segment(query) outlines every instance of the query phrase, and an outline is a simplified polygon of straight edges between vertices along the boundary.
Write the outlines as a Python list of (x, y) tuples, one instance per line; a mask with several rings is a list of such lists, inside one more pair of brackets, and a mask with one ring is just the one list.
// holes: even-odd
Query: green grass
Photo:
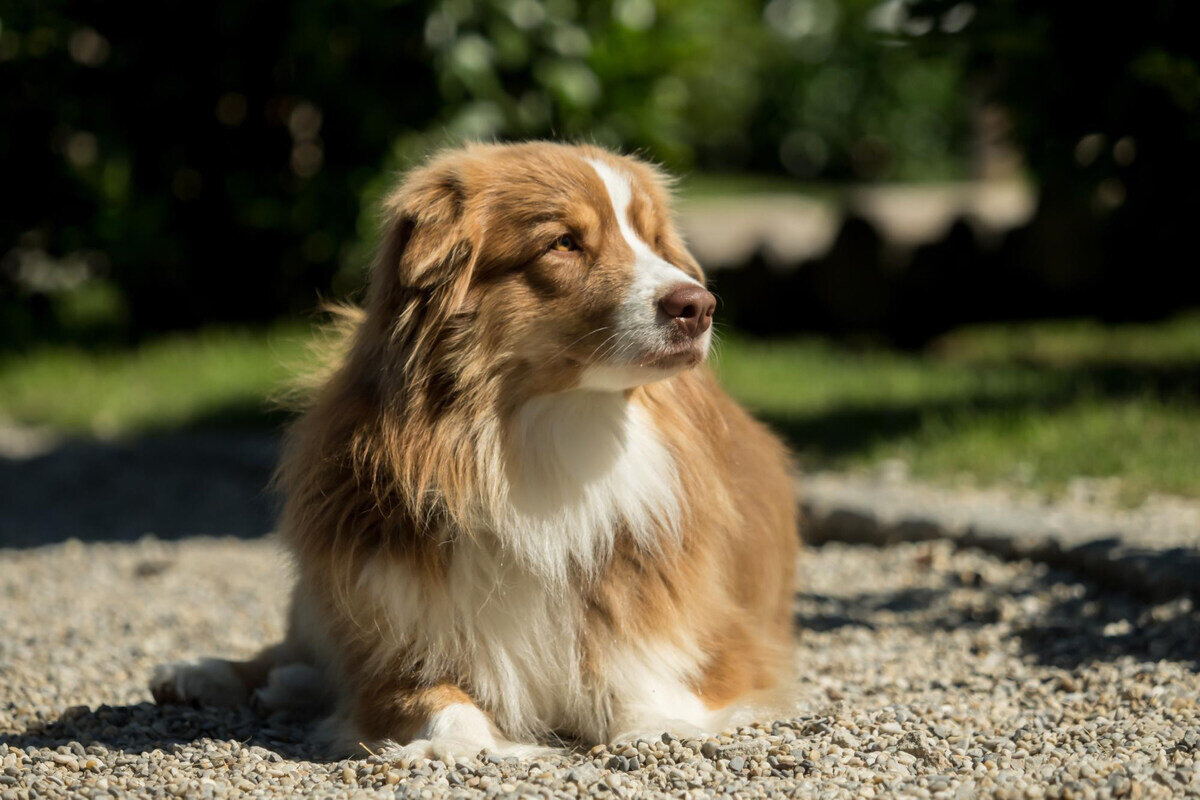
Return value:
[(280, 418), (269, 399), (285, 385), (290, 374), (289, 365), (302, 364), (311, 334), (306, 325), (290, 324), (263, 330), (215, 329), (154, 339), (132, 349), (95, 351), (73, 347), (47, 347), (25, 354), (0, 357), (0, 416), (21, 423), (47, 426), (70, 433), (107, 436), (144, 432), (150, 430), (207, 424), (220, 426), (258, 424)]
[[(922, 353), (850, 348), (815, 338), (762, 341), (726, 334), (714, 363), (728, 389), (789, 439), (804, 466), (841, 468), (868, 466), (885, 459), (902, 458), (920, 476), (938, 479), (968, 475), (983, 483), (1017, 481), (1055, 491), (1076, 475), (1118, 478), (1124, 498), (1133, 501), (1154, 490), (1200, 497), (1200, 313), (1156, 324), (1108, 326), (1090, 322), (1054, 322), (969, 328), (951, 333)], [(215, 330), (155, 339), (131, 350), (101, 351), (56, 346), (0, 358), (0, 418), (82, 434), (119, 435), (181, 427), (275, 424), (282, 419), (269, 402), (298, 365), (304, 365), (311, 328), (294, 322), (261, 330)]]
[(817, 340), (755, 341), (730, 336), (723, 344), (716, 365), (729, 390), (790, 439), (803, 465), (840, 468), (865, 466), (892, 458), (904, 460), (920, 476), (934, 478), (969, 476), (984, 483), (1017, 481), (1056, 491), (1074, 476), (1118, 478), (1123, 499), (1134, 502), (1153, 490), (1200, 497), (1200, 313), (1152, 325), (1103, 326), (1092, 322), (1057, 322), (969, 328), (949, 334), (921, 355), (882, 350), (854, 351)]

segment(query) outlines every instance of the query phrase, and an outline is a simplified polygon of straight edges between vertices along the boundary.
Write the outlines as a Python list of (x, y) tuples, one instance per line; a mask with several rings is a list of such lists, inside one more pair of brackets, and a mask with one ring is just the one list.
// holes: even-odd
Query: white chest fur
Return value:
[[(626, 530), (640, 547), (661, 546), (661, 537), (678, 535), (671, 523), (678, 518), (678, 478), (671, 459), (646, 411), (617, 393), (577, 391), (536, 399), (521, 410), (496, 453), (480, 453), (499, 480), (479, 514), (478, 529), (454, 542), (447, 575), (436, 583), (426, 582), (396, 562), (374, 564), (362, 575), (364, 588), (373, 593), (386, 623), (380, 629), (418, 663), (430, 681), (456, 675), (510, 735), (534, 734), (565, 726), (589, 735), (604, 735), (625, 721), (611, 699), (642, 682), (667, 688), (662, 696), (678, 706), (679, 690), (695, 663), (694, 654), (651, 645), (607, 653), (588, 653), (612, 663), (612, 676), (585, 677), (581, 657), (583, 612), (577, 581), (595, 579), (611, 555), (618, 531)], [(604, 685), (617, 680), (622, 687)]]
[(505, 485), (489, 520), (501, 545), (534, 572), (555, 584), (568, 580), (572, 567), (591, 577), (608, 560), (617, 532), (624, 527), (639, 546), (651, 548), (661, 545), (660, 537), (678, 535), (673, 525), (679, 510), (677, 474), (672, 460), (646, 410), (620, 393), (581, 390), (533, 399), (516, 416), (506, 441), (503, 473)]

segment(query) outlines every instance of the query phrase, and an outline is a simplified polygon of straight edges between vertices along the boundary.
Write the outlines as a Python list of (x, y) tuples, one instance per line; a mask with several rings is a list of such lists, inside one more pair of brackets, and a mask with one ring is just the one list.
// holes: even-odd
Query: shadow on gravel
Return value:
[(255, 537), (268, 533), (274, 524), (276, 501), (266, 490), (277, 457), (278, 437), (264, 432), (208, 432), (194, 431), (150, 436), (126, 441), (69, 440), (51, 447), (46, 452), (28, 457), (0, 456), (0, 547), (29, 547), (76, 539), (87, 541), (132, 541), (150, 533), (162, 539), (177, 539), (195, 535)]
[(158, 749), (166, 751), (177, 745), (184, 745), (206, 738), (217, 742), (235, 740), (244, 745), (259, 746), (277, 755), (272, 761), (291, 760), (327, 761), (305, 741), (310, 730), (309, 724), (276, 724), (257, 715), (250, 709), (216, 709), (177, 705), (161, 706), (146, 702), (128, 706), (101, 706), (93, 710), (82, 707), (69, 709), (58, 719), (15, 735), (0, 734), (0, 743), (23, 749), (29, 746), (55, 748), (76, 743), (84, 747), (94, 744), (129, 753), (143, 753)]
[[(848, 627), (858, 627), (874, 630), (878, 629), (881, 612), (911, 612), (936, 606), (945, 590), (921, 588), (912, 588), (891, 592), (866, 593), (847, 598), (800, 592), (795, 595), (799, 610), (794, 615), (794, 623), (799, 630), (830, 631)], [(888, 624), (894, 624), (890, 619)]]
[(1193, 671), (1200, 670), (1200, 617), (1189, 598), (1183, 597), (1159, 603), (1144, 601), (1128, 593), (1108, 590), (1089, 583), (1079, 596), (1061, 598), (1033, 620), (1022, 621), (1014, 627), (1014, 633), (1020, 640), (1024, 651), (1046, 665), (1069, 669), (1097, 662), (1112, 661), (1126, 656), (1143, 662), (1166, 660), (1184, 663)]
[[(1000, 610), (991, 601), (996, 587), (982, 587), (975, 575), (948, 572), (943, 574), (943, 584), (935, 587), (908, 587), (843, 595), (834, 595), (805, 592), (796, 592), (793, 620), (797, 631), (833, 631), (848, 627), (859, 627), (874, 631), (885, 628), (905, 628), (917, 633), (955, 627), (979, 627), (998, 622)], [(979, 596), (963, 603), (962, 588), (977, 588)], [(1030, 589), (1009, 586), (1004, 588), (1005, 593), (1030, 593)]]
[[(857, 627), (871, 631), (903, 629), (918, 635), (953, 629), (995, 627), (1000, 640), (1017, 639), (1023, 652), (1041, 664), (1067, 669), (1126, 657), (1146, 662), (1171, 660), (1200, 671), (1200, 615), (1190, 597), (1181, 594), (1168, 599), (1153, 599), (1117, 589), (1070, 571), (1025, 562), (1025, 566), (1007, 583), (988, 584), (978, 572), (940, 572), (941, 584), (933, 587), (912, 587), (838, 595), (799, 592), (795, 596), (794, 622), (798, 632), (828, 632)], [(1200, 558), (1196, 551), (1188, 551), (1192, 559)]]

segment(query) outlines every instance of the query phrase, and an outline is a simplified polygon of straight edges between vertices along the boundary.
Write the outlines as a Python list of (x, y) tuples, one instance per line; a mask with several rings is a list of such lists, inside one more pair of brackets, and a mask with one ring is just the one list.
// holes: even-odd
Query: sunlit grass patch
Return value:
[(273, 419), (270, 397), (284, 385), (292, 368), (302, 362), (311, 333), (303, 324), (287, 324), (265, 329), (215, 329), (156, 338), (129, 349), (95, 351), (71, 346), (49, 346), (24, 354), (8, 354), (0, 358), (0, 415), (18, 423), (49, 426), (66, 432), (116, 435), (209, 422), (213, 424), (239, 424), (264, 422)]
[(1093, 322), (1047, 322), (967, 328), (948, 335), (924, 353), (851, 349), (818, 339), (758, 341), (729, 336), (716, 363), (728, 389), (788, 437), (804, 465), (836, 468), (864, 466), (895, 457), (909, 463), (917, 475), (934, 478), (967, 475), (981, 482), (1017, 481), (1056, 490), (1075, 476), (1119, 478), (1125, 499), (1136, 500), (1152, 490), (1200, 496), (1200, 315), (1194, 314), (1155, 324), (1108, 326)]
[[(1075, 476), (1116, 477), (1127, 500), (1156, 490), (1200, 497), (1200, 313), (1154, 324), (1107, 326), (1092, 322), (1055, 322), (973, 327), (951, 333), (922, 353), (851, 347), (812, 337), (763, 341), (725, 332), (712, 363), (730, 392), (788, 438), (804, 467), (868, 467), (887, 459), (902, 459), (920, 476), (938, 479), (968, 476), (982, 483), (1014, 481), (1055, 491)], [(316, 328), (300, 322), (261, 329), (215, 329), (154, 339), (132, 349), (101, 351), (57, 346), (0, 357), (0, 419), (77, 434), (126, 435), (180, 427), (278, 424), (286, 418), (270, 401), (311, 358), (308, 352)]]

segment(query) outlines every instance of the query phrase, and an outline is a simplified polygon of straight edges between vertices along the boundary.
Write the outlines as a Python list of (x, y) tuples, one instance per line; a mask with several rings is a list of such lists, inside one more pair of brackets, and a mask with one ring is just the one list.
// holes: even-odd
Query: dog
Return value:
[(247, 661), (205, 660), (159, 667), (150, 683), (159, 703), (256, 704), (265, 711), (325, 709), (314, 735), (330, 755), (347, 755), (364, 746), (434, 757), (532, 753), (555, 742), (602, 743), (646, 733), (710, 731), (736, 702), (786, 682), (791, 670), (793, 571), (800, 547), (786, 447), (723, 392), (706, 366), (716, 301), (671, 219), (668, 176), (649, 163), (590, 146), (532, 142), (471, 145), (443, 152), (409, 174), (384, 204), (385, 233), (361, 311), (351, 312), (344, 352), (289, 432), (277, 479), (285, 499), (279, 531), (295, 562), (297, 577), (285, 640)]

